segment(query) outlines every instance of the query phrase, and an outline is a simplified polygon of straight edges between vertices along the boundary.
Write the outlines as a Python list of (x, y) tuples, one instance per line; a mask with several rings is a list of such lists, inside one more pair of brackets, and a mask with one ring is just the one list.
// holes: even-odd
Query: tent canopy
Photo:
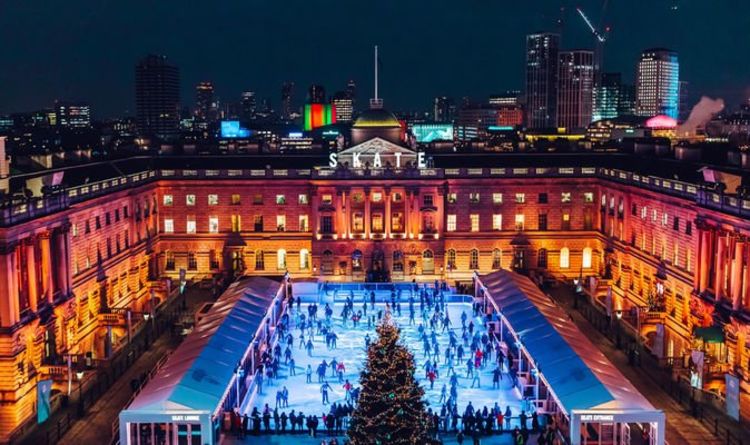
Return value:
[(493, 301), (530, 356), (564, 410), (569, 413), (575, 410), (608, 409), (633, 409), (654, 410), (653, 406), (643, 397), (603, 354), (575, 325), (560, 308), (527, 277), (505, 270), (500, 270), (477, 278), (486, 291), (486, 297)]
[(182, 410), (212, 412), (217, 408), (232, 378), (238, 364), (245, 354), (261, 325), (268, 309), (281, 287), (279, 282), (261, 277), (251, 277), (234, 282), (215, 303), (207, 314), (169, 358), (128, 407), (127, 412), (151, 412), (173, 410)]

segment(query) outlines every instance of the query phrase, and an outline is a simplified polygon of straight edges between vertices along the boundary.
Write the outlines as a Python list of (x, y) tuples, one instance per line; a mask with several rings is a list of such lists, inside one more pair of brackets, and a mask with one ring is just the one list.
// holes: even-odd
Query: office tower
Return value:
[(294, 82), (283, 82), (281, 90), (281, 115), (282, 119), (286, 120), (290, 119), (293, 111), (292, 100), (294, 86)]
[(593, 121), (615, 118), (619, 116), (635, 114), (635, 90), (633, 85), (623, 83), (621, 73), (602, 73), (599, 86), (594, 88), (594, 104)]
[(636, 100), (637, 114), (641, 116), (652, 116), (662, 114), (677, 119), (679, 110), (679, 69), (678, 54), (674, 51), (658, 48), (645, 50), (642, 54), (637, 69)]
[(331, 104), (335, 109), (337, 121), (342, 122), (351, 122), (353, 119), (353, 100), (347, 91), (336, 92), (331, 100)]
[[(54, 117), (54, 121), (59, 127), (68, 128), (89, 128), (91, 124), (90, 105), (83, 103), (76, 103), (58, 102), (55, 104)], [(48, 121), (52, 122), (52, 118)]]
[(136, 120), (139, 133), (146, 135), (152, 135), (164, 139), (171, 139), (177, 136), (179, 127), (179, 105), (180, 101), (179, 84), (179, 71), (177, 67), (169, 63), (165, 56), (155, 55), (149, 55), (138, 62), (135, 69)]
[(492, 106), (505, 106), (509, 105), (513, 106), (520, 105), (520, 100), (521, 92), (516, 90), (512, 91), (507, 91), (501, 94), (490, 95), (488, 99), (488, 104)]
[(194, 112), (194, 116), (200, 121), (207, 122), (214, 120), (216, 114), (215, 111), (216, 105), (214, 99), (214, 88), (212, 83), (208, 81), (204, 81), (199, 83), (196, 87), (196, 104)]
[(437, 122), (451, 122), (455, 119), (456, 113), (456, 108), (455, 101), (451, 98), (444, 96), (439, 96), (434, 98), (433, 109), (433, 119)]
[(558, 71), (558, 56), (560, 36), (554, 33), (535, 33), (527, 36), (526, 45), (526, 93), (527, 127), (532, 128), (546, 128), (555, 126), (556, 122), (557, 81)]
[(679, 81), (679, 106), (678, 113), (680, 121), (684, 121), (688, 118), (691, 111), (691, 107), (689, 103), (689, 86), (687, 81)]
[(322, 104), (326, 102), (325, 98), (326, 98), (325, 90), (323, 86), (315, 84), (313, 84), (309, 87), (308, 96), (308, 103)]
[(240, 116), (242, 120), (247, 121), (253, 120), (255, 117), (256, 109), (257, 105), (256, 100), (256, 95), (254, 91), (246, 91), (241, 93), (240, 104)]
[(348, 97), (352, 100), (353, 112), (356, 112), (356, 84), (354, 80), (349, 80), (347, 84), (346, 91)]
[(591, 123), (593, 103), (594, 69), (594, 52), (589, 50), (574, 50), (572, 51), (560, 51), (559, 56), (557, 113), (557, 126), (569, 129), (578, 129), (585, 128)]

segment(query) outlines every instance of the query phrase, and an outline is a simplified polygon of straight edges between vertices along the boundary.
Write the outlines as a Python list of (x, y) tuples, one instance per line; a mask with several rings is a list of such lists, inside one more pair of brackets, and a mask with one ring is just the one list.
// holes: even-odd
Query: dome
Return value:
[(353, 126), (355, 128), (385, 128), (400, 127), (401, 125), (398, 119), (393, 114), (386, 110), (382, 109), (368, 109), (360, 114), (360, 115), (356, 120)]

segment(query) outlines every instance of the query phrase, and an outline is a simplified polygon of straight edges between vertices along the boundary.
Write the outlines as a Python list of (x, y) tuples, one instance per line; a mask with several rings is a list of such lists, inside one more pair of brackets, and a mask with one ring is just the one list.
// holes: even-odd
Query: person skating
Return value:
[(306, 346), (306, 351), (307, 349), (308, 356), (312, 357), (312, 350), (315, 348), (311, 339), (308, 339)]
[(286, 386), (283, 386), (282, 391), (282, 398), (283, 406), (281, 407), (287, 408), (288, 406), (289, 391)]
[(296, 366), (294, 358), (292, 357), (289, 362), (289, 370), (290, 376), (296, 376)]
[(496, 367), (493, 371), (493, 389), (496, 389), (500, 387), (499, 383), (502, 378), (502, 374), (499, 367)]
[(325, 405), (329, 403), (329, 398), (328, 393), (331, 388), (330, 384), (326, 381), (325, 381), (321, 387), (320, 389), (322, 397), (322, 404)]
[(444, 383), (441, 390), (441, 395), (438, 403), (442, 403), (446, 401), (447, 399), (447, 385)]
[(306, 383), (312, 383), (312, 368), (310, 364), (307, 365), (306, 374)]

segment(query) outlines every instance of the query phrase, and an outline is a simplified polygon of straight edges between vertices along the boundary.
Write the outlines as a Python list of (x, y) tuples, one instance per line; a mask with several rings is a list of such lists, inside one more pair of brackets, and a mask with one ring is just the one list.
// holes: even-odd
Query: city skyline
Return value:
[[(0, 20), (0, 34), (6, 41), (23, 42), (0, 49), (6, 68), (0, 72), (0, 84), (13, 86), (0, 91), (0, 113), (34, 110), (50, 105), (55, 99), (88, 102), (96, 118), (135, 114), (132, 65), (150, 52), (165, 55), (180, 68), (182, 106), (193, 104), (195, 84), (208, 79), (216, 85), (216, 96), (226, 101), (238, 101), (241, 91), (254, 90), (259, 98), (270, 98), (274, 108), (279, 109), (280, 78), (302, 86), (318, 82), (331, 92), (343, 90), (350, 78), (360, 85), (358, 97), (366, 100), (372, 87), (371, 45), (380, 44), (383, 64), (380, 87), (390, 109), (429, 110), (434, 96), (477, 97), (523, 87), (525, 35), (540, 30), (556, 32), (561, 3), (566, 7), (561, 49), (593, 48), (593, 40), (571, 3), (546, 1), (534, 6), (486, 4), (486, 14), (474, 14), (476, 8), (436, 7), (426, 10), (412, 1), (396, 9), (378, 5), (365, 15), (355, 5), (332, 5), (326, 8), (304, 5), (278, 12), (273, 5), (252, 15), (248, 5), (228, 5), (211, 9), (186, 6), (177, 11), (173, 5), (158, 5), (145, 15), (139, 7), (120, 12), (117, 6), (98, 5), (84, 8), (82, 2), (35, 11), (33, 6), (10, 5)], [(664, 2), (649, 6), (639, 1), (625, 5), (613, 2), (604, 21), (613, 27), (604, 55), (604, 71), (623, 73), (624, 82), (633, 83), (638, 56), (647, 47), (664, 46), (680, 53), (682, 77), (691, 84), (691, 103), (702, 95), (724, 98), (731, 106), (747, 99), (748, 88), (742, 75), (750, 70), (749, 63), (740, 57), (747, 43), (731, 37), (745, 24), (747, 15), (728, 4), (698, 5)], [(362, 30), (365, 22), (391, 23), (411, 16), (410, 27), (368, 27), (368, 33), (340, 33), (323, 29), (308, 36), (308, 23), (325, 20)], [(206, 21), (205, 33), (168, 33), (182, 28), (198, 17)], [(56, 48), (50, 48), (48, 40), (27, 33), (41, 26), (60, 37)], [(600, 12), (599, 1), (587, 1), (580, 4), (598, 24)], [(702, 19), (710, 14), (726, 24), (718, 32)], [(80, 26), (55, 33), (66, 18)], [(289, 37), (275, 39), (273, 29), (286, 28)], [(441, 34), (425, 34), (437, 23), (447, 31)], [(241, 27), (232, 26), (239, 18), (248, 22)], [(293, 100), (298, 107), (304, 98), (298, 94)], [(55, 76), (28, 75), (55, 71)], [(732, 52), (716, 50), (725, 47), (734, 48)], [(458, 75), (466, 82), (454, 82)]]

